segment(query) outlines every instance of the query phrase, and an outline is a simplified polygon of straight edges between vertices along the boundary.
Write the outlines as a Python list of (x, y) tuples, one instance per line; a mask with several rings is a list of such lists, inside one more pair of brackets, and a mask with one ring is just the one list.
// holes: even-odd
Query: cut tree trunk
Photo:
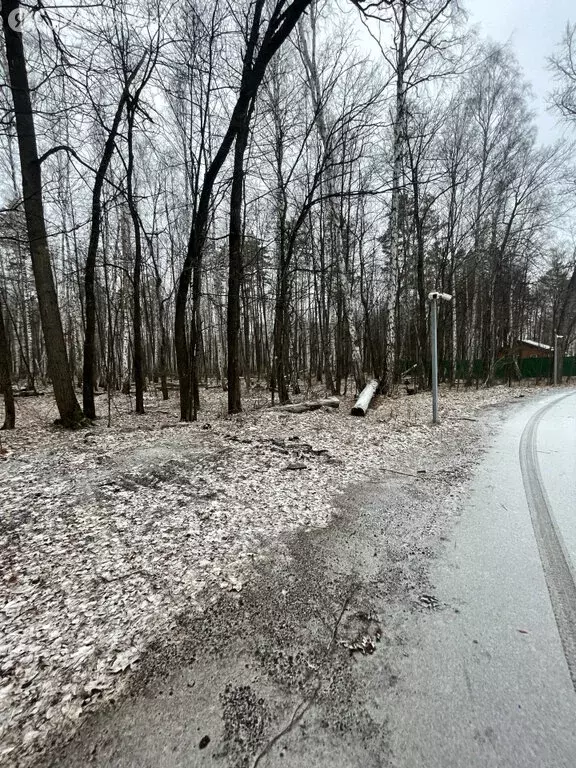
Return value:
[(282, 406), (278, 409), (284, 412), (299, 414), (316, 410), (325, 407), (338, 408), (340, 403), (339, 398), (334, 397), (324, 399), (315, 401), (310, 401)]
[(357, 401), (351, 411), (351, 415), (356, 416), (365, 416), (372, 400), (379, 386), (379, 382), (374, 379), (369, 382), (360, 394)]

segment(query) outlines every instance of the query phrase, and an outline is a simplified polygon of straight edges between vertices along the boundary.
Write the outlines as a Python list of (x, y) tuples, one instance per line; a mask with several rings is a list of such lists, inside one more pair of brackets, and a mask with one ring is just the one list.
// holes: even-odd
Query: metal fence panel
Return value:
[[(517, 361), (520, 372), (522, 378), (533, 379), (551, 379), (553, 371), (553, 357), (543, 358), (526, 358)], [(462, 380), (482, 380), (488, 377), (488, 366), (481, 360), (476, 360), (472, 362), (465, 360), (458, 360), (456, 364), (456, 378)], [(517, 371), (513, 358), (505, 357), (496, 361), (494, 373), (496, 379), (517, 379)], [(576, 356), (564, 357), (562, 376), (567, 377), (576, 377)], [(441, 381), (451, 380), (452, 361), (439, 361), (439, 377)], [(414, 365), (414, 361), (400, 361), (401, 370), (407, 370)], [(416, 374), (416, 369), (407, 374), (409, 379)]]

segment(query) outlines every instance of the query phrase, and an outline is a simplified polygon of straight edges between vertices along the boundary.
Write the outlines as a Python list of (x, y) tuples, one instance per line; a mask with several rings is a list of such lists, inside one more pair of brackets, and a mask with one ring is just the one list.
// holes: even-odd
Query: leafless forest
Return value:
[[(191, 748), (179, 765), (229, 754), (226, 765), (256, 765), (315, 702), (318, 719), (362, 747), (357, 722), (376, 758), (342, 765), (382, 765), (388, 707), (369, 705), (370, 717), (320, 708), (328, 700), (350, 713), (371, 687), (337, 687), (378, 640), (372, 616), (383, 613), (377, 685), (397, 692), (395, 658), (406, 657), (405, 617), (436, 606), (427, 569), (464, 501), (465, 485), (501, 416), (501, 408), (544, 388), (493, 386), (522, 374), (522, 343), (551, 362), (552, 346), (568, 357), (576, 352), (576, 25), (561, 26), (549, 52), (549, 108), (565, 135), (552, 143), (538, 133), (538, 103), (510, 47), (483, 39), (458, 0), (0, 0), (0, 427), (0, 499), (0, 763), (8, 768), (98, 764), (85, 724), (159, 674), (209, 659), (227, 679), (207, 676), (210, 704), (198, 693), (198, 725), (184, 705)], [(433, 290), (452, 296), (439, 304), (440, 420), (430, 422), (431, 337)], [(74, 733), (90, 756), (68, 764), (57, 757)], [(258, 739), (244, 743), (227, 723), (256, 723)], [(258, 652), (251, 670), (239, 641), (249, 638)], [(359, 402), (374, 406), (366, 420), (351, 417)], [(242, 673), (227, 675), (226, 653), (242, 664)], [(229, 718), (229, 682), (242, 707)], [(221, 711), (228, 719), (212, 727), (204, 715)], [(315, 754), (306, 735), (301, 766)], [(291, 693), (276, 701), (270, 680)], [(272, 716), (258, 715), (263, 700)], [(107, 750), (108, 736), (93, 743)]]
[[(230, 414), (241, 411), (243, 387), (269, 389), (271, 402), (282, 403), (320, 382), (333, 395), (376, 377), (383, 392), (392, 392), (409, 366), (422, 387), (429, 379), (428, 292), (437, 289), (454, 295), (439, 311), (440, 374), (450, 383), (492, 382), (497, 359), (520, 337), (551, 344), (555, 332), (568, 350), (576, 332), (576, 277), (570, 219), (574, 201), (573, 147), (565, 142), (544, 146), (536, 134), (530, 90), (511, 50), (479, 38), (459, 3), (443, 0), (128, 0), (23, 3), (3, 0), (1, 69), (0, 372), (8, 428), (14, 425), (13, 384), (31, 391), (51, 385), (63, 425), (72, 426), (95, 417), (95, 394), (133, 391), (136, 413), (144, 412), (144, 390), (156, 384), (166, 399), (179, 396), (182, 421), (196, 420), (205, 384), (226, 389)], [(551, 103), (560, 120), (576, 118), (575, 28), (568, 26), (555, 51), (550, 51)]]

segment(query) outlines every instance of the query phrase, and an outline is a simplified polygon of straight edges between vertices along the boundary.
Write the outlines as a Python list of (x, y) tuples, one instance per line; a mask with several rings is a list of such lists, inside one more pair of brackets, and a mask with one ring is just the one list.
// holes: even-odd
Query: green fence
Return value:
[[(548, 358), (527, 358), (519, 361), (520, 372), (523, 378), (552, 378), (553, 370), (553, 357)], [(576, 376), (576, 357), (565, 357), (563, 360), (562, 375), (566, 377)]]
[(563, 364), (562, 375), (568, 377), (576, 376), (576, 355), (571, 357), (564, 357)]
[[(549, 358), (526, 358), (518, 361), (521, 377), (531, 379), (552, 379), (553, 359)], [(464, 380), (481, 380), (488, 377), (488, 367), (483, 360), (474, 360), (471, 366), (469, 360), (456, 362), (456, 378)], [(510, 358), (502, 358), (496, 361), (494, 373), (495, 377), (499, 379), (517, 378), (517, 373), (514, 361)], [(564, 357), (562, 375), (566, 377), (576, 377), (576, 357)], [(451, 376), (451, 361), (439, 361), (439, 380), (449, 380)], [(409, 362), (401, 362), (401, 370), (408, 370), (413, 364)], [(411, 376), (412, 371), (406, 375)]]

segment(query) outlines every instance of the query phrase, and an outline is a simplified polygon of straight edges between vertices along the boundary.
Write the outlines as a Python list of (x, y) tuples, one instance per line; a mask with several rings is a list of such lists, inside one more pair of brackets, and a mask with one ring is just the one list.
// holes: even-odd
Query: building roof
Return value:
[(531, 340), (525, 339), (519, 339), (519, 343), (525, 344), (532, 347), (550, 351), (554, 350), (552, 346)]

